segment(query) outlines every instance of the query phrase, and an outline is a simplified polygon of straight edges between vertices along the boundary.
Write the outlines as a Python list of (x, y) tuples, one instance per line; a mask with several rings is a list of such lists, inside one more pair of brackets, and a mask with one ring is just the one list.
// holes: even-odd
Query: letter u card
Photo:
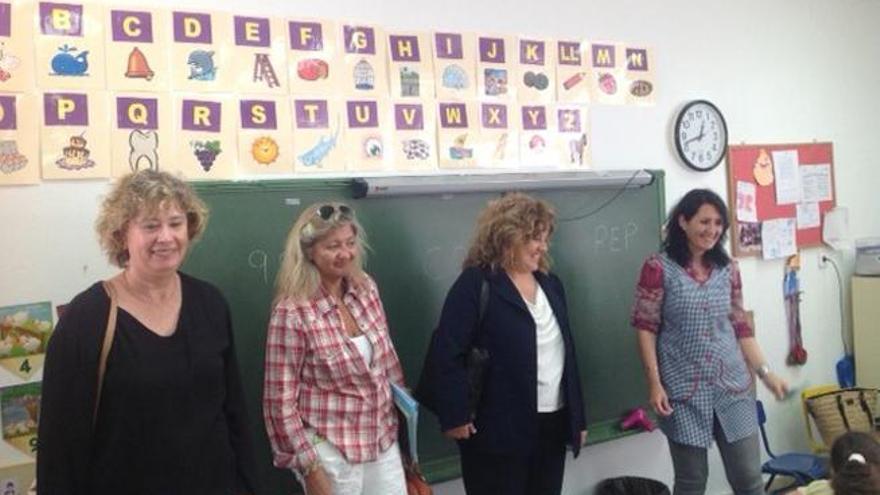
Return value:
[(518, 108), (514, 105), (503, 102), (480, 102), (479, 107), (479, 137), (476, 152), (478, 166), (496, 168), (514, 168), (518, 167), (519, 122), (512, 110)]
[(388, 34), (389, 70), (389, 80), (392, 98), (413, 98), (434, 99), (434, 76), (429, 37), (426, 33), (405, 32), (397, 32)]
[(232, 63), (232, 16), (225, 13), (205, 13), (185, 11), (172, 11), (172, 42), (171, 55), (172, 77), (172, 90), (179, 91), (208, 92), (231, 92), (234, 88), (235, 75)]
[(108, 22), (106, 51), (107, 81), (108, 89), (127, 91), (169, 91), (171, 82), (171, 16), (169, 11), (156, 9), (130, 9), (108, 8), (106, 18)]
[(389, 104), (387, 99), (353, 99), (345, 101), (345, 117), (346, 125), (345, 132), (346, 169), (352, 171), (380, 171), (388, 169), (391, 165), (389, 152), (391, 145)]
[(475, 98), (477, 85), (476, 70), (476, 37), (470, 33), (442, 32), (433, 32), (432, 37), (432, 43), (434, 59), (435, 89), (438, 100), (469, 100)]
[(119, 177), (128, 173), (146, 169), (168, 171), (177, 170), (173, 154), (173, 139), (172, 110), (170, 97), (163, 93), (116, 93), (111, 96), (114, 120), (111, 132), (112, 164), (111, 169), (113, 177)]
[(486, 36), (477, 37), (477, 80), (478, 98), (482, 99), (512, 101), (516, 101), (516, 94), (517, 86), (513, 79), (516, 75), (516, 57), (512, 51), (515, 45), (512, 37), (504, 36)]
[(314, 20), (292, 19), (287, 21), (288, 45), (288, 63), (290, 92), (294, 95), (310, 95), (325, 98), (329, 95), (335, 95), (341, 91), (343, 74), (341, 57), (338, 47), (336, 22), (326, 20)]
[(655, 77), (653, 67), (653, 62), (652, 51), (647, 48), (637, 47), (626, 47), (624, 52), (626, 57), (626, 66), (625, 81), (627, 93), (626, 98), (626, 103), (632, 105), (653, 105), (655, 102)]
[(387, 61), (386, 38), (383, 30), (375, 26), (365, 25), (343, 24), (341, 28), (343, 60), (344, 65), (342, 78), (344, 94), (350, 98), (387, 98), (389, 94), (387, 71)]
[(345, 171), (345, 156), (342, 144), (344, 136), (341, 107), (341, 102), (335, 99), (317, 98), (295, 98), (292, 103), (293, 108), (294, 146), (294, 171), (299, 174), (307, 173), (338, 172)]
[(477, 118), (476, 103), (472, 102), (438, 102), (438, 133), (437, 143), (438, 149), (438, 163), (440, 168), (453, 169), (468, 169), (476, 167), (475, 147), (480, 142), (479, 131), (479, 126), (472, 120)]
[(590, 168), (591, 160), (592, 139), (589, 130), (588, 107), (585, 105), (559, 104), (555, 106), (558, 136), (556, 141), (559, 148), (558, 155), (561, 159), (561, 165), (570, 168)]
[(558, 168), (562, 166), (557, 143), (558, 139), (556, 117), (550, 105), (521, 105), (519, 114), (522, 130), (520, 138), (520, 159), (522, 168)]
[(262, 96), (242, 96), (238, 103), (239, 107), (238, 153), (238, 171), (244, 175), (288, 174), (292, 172), (294, 163), (292, 139), (292, 132), (289, 100), (285, 98)]
[(234, 29), (234, 55), (232, 59), (237, 91), (245, 93), (283, 95), (288, 94), (287, 77), (287, 60), (285, 24), (282, 20), (265, 17), (253, 17), (234, 15), (233, 19)]
[(21, 93), (19, 94), (0, 94), (0, 185), (25, 184), (34, 184), (39, 182), (40, 176), (40, 167), (38, 135), (38, 97), (36, 93)]
[(105, 91), (71, 92), (45, 92), (42, 96), (43, 119), (40, 134), (42, 174), (43, 179), (86, 179), (110, 177), (110, 144), (107, 139), (110, 129), (108, 100), (108, 95)]
[(517, 43), (517, 55), (518, 59), (516, 80), (518, 100), (522, 103), (551, 103), (556, 101), (555, 95), (556, 87), (556, 44), (550, 40), (534, 38), (518, 38)]
[(36, 66), (37, 82), (40, 87), (59, 89), (102, 89), (106, 88), (105, 69), (104, 8), (99, 4), (38, 2), (36, 21)]
[(590, 45), (591, 75), (591, 101), (594, 103), (616, 105), (625, 104), (626, 96), (623, 79), (624, 73), (624, 51), (622, 45), (614, 43), (595, 42)]
[(432, 101), (399, 99), (393, 101), (393, 120), (394, 124), (392, 157), (395, 170), (402, 171), (431, 171), (437, 169), (437, 150), (435, 108)]
[(34, 29), (34, 3), (26, 0), (13, 0), (9, 2), (0, 2), (0, 91), (31, 91), (35, 88)]
[(176, 96), (174, 102), (177, 122), (175, 132), (176, 163), (185, 176), (190, 179), (203, 179), (210, 180), (227, 179), (234, 176), (237, 153), (236, 148), (235, 117), (237, 113), (230, 96), (190, 94)]
[(557, 58), (556, 73), (557, 88), (556, 93), (558, 102), (567, 103), (591, 103), (591, 82), (592, 78), (589, 51), (590, 44), (586, 42), (566, 40), (556, 41)]

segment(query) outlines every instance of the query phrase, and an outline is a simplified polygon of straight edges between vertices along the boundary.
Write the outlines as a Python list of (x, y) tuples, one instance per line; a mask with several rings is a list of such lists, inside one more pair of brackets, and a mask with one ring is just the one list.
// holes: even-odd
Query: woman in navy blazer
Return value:
[[(548, 243), (554, 227), (555, 213), (548, 203), (514, 192), (490, 202), (479, 217), (474, 239), (462, 272), (448, 293), (427, 363), (430, 378), (428, 393), (445, 435), (459, 442), (465, 488), (468, 495), (555, 495), (561, 492), (566, 444), (577, 454), (587, 435), (578, 369), (562, 282), (549, 271)], [(473, 347), (488, 350), (489, 358), (483, 388), (472, 419), (469, 405), (466, 361), (469, 350)], [(480, 301), (484, 282), (489, 296)]]

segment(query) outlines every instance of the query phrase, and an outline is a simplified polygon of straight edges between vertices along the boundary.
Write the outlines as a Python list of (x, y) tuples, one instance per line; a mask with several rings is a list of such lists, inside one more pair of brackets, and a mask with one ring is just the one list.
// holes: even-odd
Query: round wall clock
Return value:
[(718, 108), (710, 102), (705, 100), (695, 100), (686, 104), (678, 114), (674, 128), (674, 139), (677, 151), (684, 164), (696, 171), (709, 171), (719, 165), (725, 155), (728, 137), (726, 123), (723, 116)]

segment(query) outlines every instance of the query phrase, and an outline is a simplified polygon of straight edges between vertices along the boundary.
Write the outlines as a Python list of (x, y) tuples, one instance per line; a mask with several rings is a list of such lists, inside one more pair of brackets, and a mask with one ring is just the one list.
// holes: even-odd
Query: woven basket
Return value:
[(875, 419), (878, 413), (878, 390), (867, 388), (847, 388), (824, 393), (806, 399), (806, 405), (826, 445), (831, 446), (836, 438), (848, 431), (859, 431), (871, 433), (876, 433)]

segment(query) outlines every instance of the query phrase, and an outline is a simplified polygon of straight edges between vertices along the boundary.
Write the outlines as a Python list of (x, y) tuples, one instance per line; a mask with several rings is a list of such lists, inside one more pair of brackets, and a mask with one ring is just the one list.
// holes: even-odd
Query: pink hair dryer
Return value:
[(650, 419), (643, 408), (639, 407), (628, 413), (623, 419), (621, 423), (621, 428), (624, 430), (635, 428), (639, 428), (646, 431), (652, 431), (655, 429), (655, 425)]

